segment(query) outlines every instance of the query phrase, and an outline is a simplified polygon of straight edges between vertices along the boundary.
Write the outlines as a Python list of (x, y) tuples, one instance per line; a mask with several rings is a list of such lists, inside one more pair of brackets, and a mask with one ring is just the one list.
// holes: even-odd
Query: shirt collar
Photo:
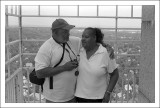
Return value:
[[(99, 44), (99, 48), (98, 49), (95, 53), (96, 54), (98, 54), (106, 52), (106, 48), (101, 45), (103, 44)], [(82, 47), (81, 51), (84, 52), (86, 50)]]
[(98, 49), (95, 53), (95, 54), (104, 53), (106, 51), (105, 47), (102, 46), (102, 44), (99, 44), (99, 48)]

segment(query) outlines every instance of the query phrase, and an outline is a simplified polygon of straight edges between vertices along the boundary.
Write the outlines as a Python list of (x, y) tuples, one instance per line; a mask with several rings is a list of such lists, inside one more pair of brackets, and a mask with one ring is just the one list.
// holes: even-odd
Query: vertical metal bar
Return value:
[(17, 76), (16, 74), (14, 79), (15, 85), (15, 101), (17, 104), (18, 101), (18, 99), (17, 96), (18, 98), (17, 93), (18, 95), (17, 90)]
[(110, 97), (109, 103), (112, 103), (113, 97), (112, 99), (113, 92), (112, 94), (111, 92)]
[(19, 103), (21, 99), (20, 98), (20, 90), (19, 83), (20, 79), (19, 81), (19, 75), (17, 74), (16, 76), (17, 80), (16, 84), (17, 88), (17, 102)]
[(125, 76), (122, 76), (122, 91), (121, 95), (122, 99), (121, 98), (121, 103), (123, 103), (123, 98), (124, 89), (124, 85), (123, 81), (124, 83), (124, 78), (123, 77)]
[(118, 54), (118, 50), (117, 41), (117, 33), (118, 21), (118, 6), (116, 4), (116, 12), (115, 25), (115, 34), (116, 38), (115, 45), (115, 49), (116, 51), (115, 50), (116, 56)]
[[(5, 14), (5, 27), (6, 25), (5, 29), (5, 33), (6, 43), (9, 43), (9, 34), (8, 25), (9, 27), (8, 20), (8, 16), (9, 15)], [(10, 45), (8, 45), (7, 47), (6, 45), (7, 55), (7, 60), (10, 60), (10, 50), (9, 52)], [(8, 77), (10, 77), (10, 62), (7, 67), (8, 69)], [(6, 14), (8, 11), (8, 6), (6, 6), (5, 8)], [(6, 73), (5, 72), (5, 74), (6, 74)]]
[[(19, 78), (17, 78), (21, 80), (19, 81), (22, 81), (22, 82), (19, 82), (20, 88), (20, 95), (22, 99), (23, 97), (23, 79), (22, 68), (22, 12), (21, 8), (22, 10), (21, 5), (19, 5), (19, 18), (18, 16), (19, 20), (19, 41), (20, 39), (19, 46), (20, 60), (20, 65), (21, 73), (17, 73), (20, 74)], [(21, 100), (22, 102), (24, 101), (22, 100)]]
[(9, 80), (9, 103), (11, 103), (11, 84)]
[(12, 85), (11, 87), (11, 81), (9, 81), (9, 100), (10, 104), (12, 99), (11, 98), (11, 89)]
[(24, 100), (23, 93), (23, 77), (22, 68), (21, 70), (18, 74), (19, 85), (19, 89), (20, 101), (21, 103), (25, 103), (24, 102), (23, 98)]
[(60, 16), (60, 5), (58, 5), (58, 16)]
[(29, 90), (30, 86), (29, 88), (29, 68), (27, 68), (27, 88), (28, 92), (27, 95), (28, 99), (28, 103), (30, 103)]
[(42, 95), (41, 91), (41, 87), (39, 85), (39, 101), (41, 104), (41, 93)]
[(116, 92), (116, 104), (118, 101), (118, 97)]
[(10, 82), (10, 96), (11, 102), (10, 100), (11, 104), (13, 101), (13, 95), (12, 90), (13, 86), (12, 83), (12, 79), (8, 82)]
[(97, 5), (97, 18), (99, 15), (99, 5)]
[(11, 14), (13, 14), (13, 5), (11, 5)]
[(127, 73), (127, 80), (128, 78), (127, 83), (127, 104), (129, 100), (129, 78)]
[(20, 15), (22, 15), (21, 11), (22, 13), (21, 8), (21, 4), (19, 7), (19, 16), (20, 14), (19, 19), (19, 37), (20, 43), (19, 41), (19, 46), (20, 60), (20, 67), (22, 70), (22, 16)]
[(6, 85), (7, 85), (7, 91), (9, 92), (7, 92), (8, 104), (10, 102), (9, 93), (10, 92), (9, 85), (9, 80)]
[(5, 8), (5, 13), (8, 14), (8, 5), (6, 5)]
[[(115, 17), (115, 36), (116, 36), (116, 41), (115, 41), (115, 44), (114, 44), (115, 46), (114, 47), (115, 47), (115, 52), (117, 56), (117, 53), (118, 53), (118, 48), (117, 48), (117, 26), (118, 24), (117, 23), (118, 23), (118, 6), (116, 5), (116, 17)], [(116, 103), (117, 103), (117, 93), (116, 93)], [(122, 100), (123, 100), (123, 93), (122, 93)], [(123, 83), (123, 80), (122, 80), (122, 83)], [(117, 60), (117, 57), (116, 57)], [(123, 84), (122, 85), (123, 85)], [(123, 86), (122, 86), (123, 87)], [(123, 91), (122, 92), (123, 92)], [(122, 101), (123, 102), (123, 101)]]
[(15, 91), (15, 78), (14, 76), (12, 83), (13, 81), (13, 87), (14, 85), (13, 90), (13, 100), (14, 98), (13, 102), (16, 103), (15, 94), (16, 96)]
[(13, 88), (14, 90), (13, 79), (15, 78), (12, 78), (11, 81), (11, 100), (13, 104), (14, 100), (14, 95)]
[(40, 5), (38, 5), (38, 14), (40, 17)]
[(79, 16), (79, 4), (77, 7), (77, 16)]
[(135, 71), (133, 74), (133, 94), (132, 99), (132, 103), (134, 103), (135, 99)]
[(131, 5), (131, 17), (133, 17), (133, 5)]
[(15, 7), (15, 13), (17, 16), (17, 4)]
[(6, 83), (5, 86), (5, 103), (8, 103), (8, 83)]
[(33, 84), (33, 92), (34, 90), (33, 95), (34, 100), (33, 100), (35, 104), (35, 94), (36, 86), (37, 85)]

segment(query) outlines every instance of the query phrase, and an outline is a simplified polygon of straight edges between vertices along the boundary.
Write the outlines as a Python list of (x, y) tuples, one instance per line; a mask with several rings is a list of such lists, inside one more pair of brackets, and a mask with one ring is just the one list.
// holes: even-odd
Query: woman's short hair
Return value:
[(89, 27), (84, 30), (91, 30), (94, 36), (95, 34), (96, 38), (96, 42), (99, 43), (103, 43), (103, 39), (104, 35), (100, 29), (99, 28), (95, 28)]
[(114, 54), (114, 50), (110, 45), (103, 42), (104, 35), (101, 30), (102, 29), (89, 27), (84, 30), (91, 30), (94, 36), (95, 34), (96, 38), (96, 42), (98, 43), (101, 43), (107, 50), (110, 55), (109, 55), (111, 59), (114, 59), (115, 58)]

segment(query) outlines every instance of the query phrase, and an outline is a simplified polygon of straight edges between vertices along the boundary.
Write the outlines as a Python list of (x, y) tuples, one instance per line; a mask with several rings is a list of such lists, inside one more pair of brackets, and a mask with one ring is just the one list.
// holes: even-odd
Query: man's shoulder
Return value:
[(81, 38), (79, 37), (74, 36), (70, 36), (69, 39), (71, 41), (81, 41)]
[(40, 50), (45, 50), (48, 49), (46, 50), (50, 49), (51, 45), (52, 47), (52, 42), (51, 41), (53, 40), (49, 39), (47, 40), (43, 43), (39, 49)]

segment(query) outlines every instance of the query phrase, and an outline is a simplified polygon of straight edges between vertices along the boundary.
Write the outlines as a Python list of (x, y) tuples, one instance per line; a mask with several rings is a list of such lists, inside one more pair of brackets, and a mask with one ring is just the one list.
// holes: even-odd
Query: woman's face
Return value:
[(88, 29), (84, 30), (84, 31), (82, 35), (82, 41), (81, 39), (82, 43), (82, 46), (86, 49), (90, 49), (92, 46), (93, 45), (96, 43), (96, 36), (93, 35), (92, 30)]

